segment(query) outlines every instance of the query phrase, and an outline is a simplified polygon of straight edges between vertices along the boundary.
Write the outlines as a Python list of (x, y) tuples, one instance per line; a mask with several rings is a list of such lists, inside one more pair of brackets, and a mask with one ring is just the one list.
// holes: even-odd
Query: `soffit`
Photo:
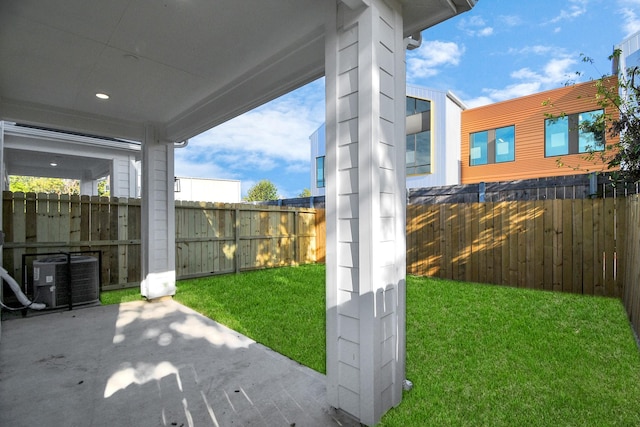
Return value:
[[(141, 140), (146, 124), (158, 125), (164, 132), (163, 137), (175, 141), (190, 137), (324, 75), (324, 18), (328, 0), (162, 0), (114, 0), (95, 2), (83, 0), (3, 0), (0, 5), (0, 118), (9, 120), (103, 135)], [(475, 0), (423, 0), (419, 1), (402, 1), (406, 35), (425, 28), (471, 8)], [(96, 92), (106, 92), (112, 97), (106, 102), (94, 97)]]

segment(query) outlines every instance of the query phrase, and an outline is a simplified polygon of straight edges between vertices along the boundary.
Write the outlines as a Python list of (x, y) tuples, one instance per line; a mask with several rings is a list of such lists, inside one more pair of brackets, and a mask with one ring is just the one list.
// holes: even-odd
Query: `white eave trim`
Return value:
[(67, 133), (63, 131), (41, 129), (27, 126), (21, 126), (14, 123), (4, 122), (4, 129), (5, 135), (20, 138), (28, 138), (45, 140), (66, 143), (88, 145), (118, 150), (122, 150), (139, 153), (141, 149), (140, 143), (122, 140), (106, 139), (84, 135), (80, 135), (72, 133)]
[(456, 104), (463, 110), (465, 110), (468, 108), (465, 103), (452, 92), (447, 90), (446, 95), (447, 97)]

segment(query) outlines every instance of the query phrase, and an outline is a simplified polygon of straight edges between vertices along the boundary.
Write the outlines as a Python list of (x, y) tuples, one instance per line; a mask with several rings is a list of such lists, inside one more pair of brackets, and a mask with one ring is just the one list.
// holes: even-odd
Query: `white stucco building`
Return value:
[(241, 181), (237, 180), (214, 179), (183, 177), (176, 177), (174, 182), (175, 200), (209, 202), (232, 203), (239, 203), (242, 201), (241, 196)]
[[(406, 188), (418, 188), (460, 184), (460, 162), (461, 112), (467, 108), (452, 92), (406, 85)], [(326, 161), (325, 124), (322, 124), (310, 137), (311, 167), (311, 180), (310, 185), (312, 196), (325, 196), (325, 165)]]
[(616, 48), (621, 50), (621, 54), (619, 60), (619, 65), (622, 69), (626, 69), (632, 67), (640, 67), (640, 31), (639, 31), (624, 39)]

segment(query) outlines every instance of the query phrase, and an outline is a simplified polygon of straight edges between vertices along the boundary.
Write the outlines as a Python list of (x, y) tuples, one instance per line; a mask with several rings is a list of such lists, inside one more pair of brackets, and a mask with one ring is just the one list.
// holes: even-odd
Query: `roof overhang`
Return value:
[(81, 134), (72, 134), (46, 129), (23, 126), (4, 122), (4, 158), (6, 175), (25, 176), (43, 176), (70, 179), (96, 179), (110, 175), (113, 161), (117, 159), (134, 162), (141, 160), (141, 148), (140, 143), (109, 138), (99, 138)]
[[(156, 125), (166, 140), (177, 142), (189, 138), (318, 78), (324, 75), (324, 39), (326, 11), (336, 0), (171, 0), (150, 2), (143, 0), (113, 0), (98, 2), (82, 0), (3, 0), (0, 5), (0, 119), (99, 135), (142, 141), (146, 125)], [(474, 7), (476, 0), (401, 0), (406, 36), (413, 34)], [(347, 5), (367, 4), (369, 0), (344, 0)], [(111, 99), (101, 100), (94, 95), (99, 92), (107, 93)]]

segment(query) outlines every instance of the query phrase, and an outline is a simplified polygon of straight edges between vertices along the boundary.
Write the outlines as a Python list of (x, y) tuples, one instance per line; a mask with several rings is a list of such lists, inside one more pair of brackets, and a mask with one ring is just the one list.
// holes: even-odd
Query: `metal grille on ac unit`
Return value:
[(57, 255), (39, 259), (33, 262), (34, 282), (34, 301), (46, 304), (48, 308), (53, 308), (69, 305), (69, 284), (71, 285), (72, 305), (92, 303), (99, 301), (99, 267), (97, 258), (88, 256), (71, 255), (71, 280), (69, 280), (68, 273), (69, 268), (67, 255)]

